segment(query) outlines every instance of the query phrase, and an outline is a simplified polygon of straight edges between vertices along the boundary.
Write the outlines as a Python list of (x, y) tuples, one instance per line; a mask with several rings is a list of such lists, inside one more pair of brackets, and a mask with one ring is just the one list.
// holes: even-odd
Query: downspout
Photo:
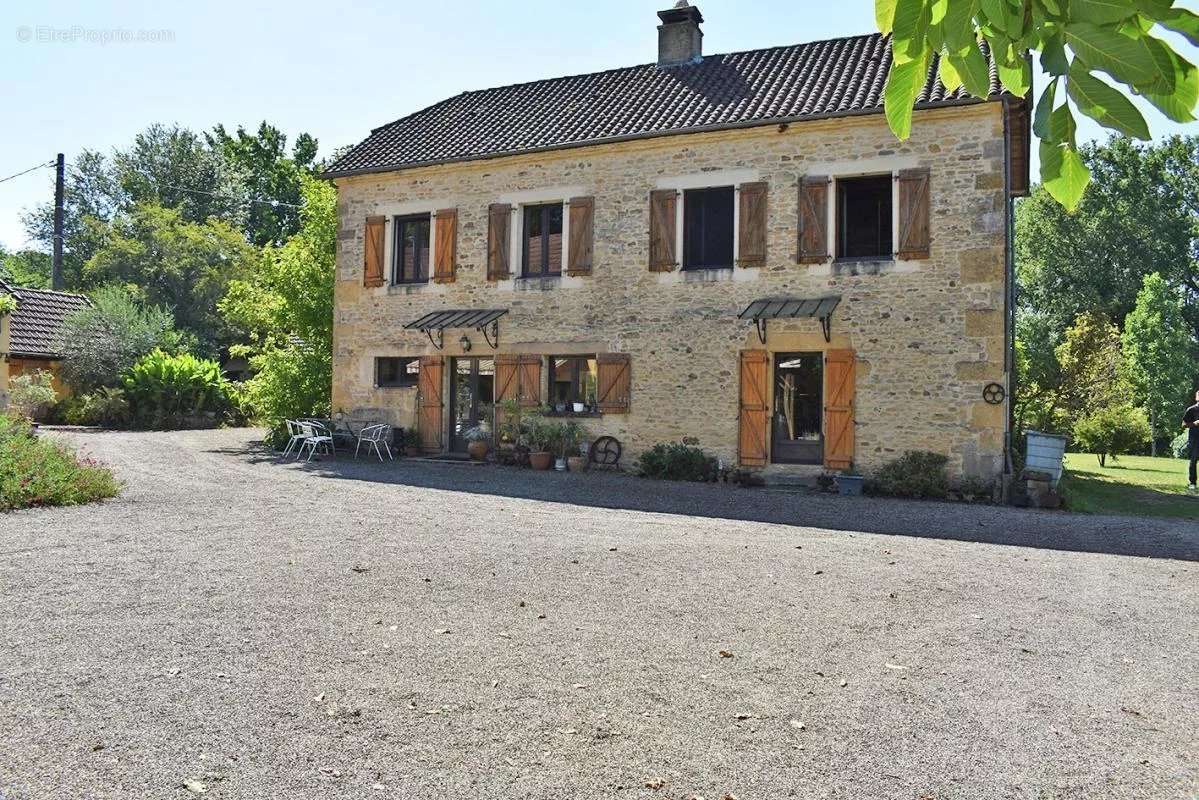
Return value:
[(1014, 199), (1011, 192), (1013, 143), (1010, 122), (1010, 97), (1004, 96), (1002, 100), (1005, 150), (1004, 181), (1005, 227), (1004, 253), (1006, 290), (1004, 294), (1004, 367), (1007, 378), (1007, 418), (1004, 438), (1005, 462), (1004, 472), (1010, 476), (1014, 471), (1013, 444), (1012, 438), (1015, 425), (1015, 392), (1016, 388), (1014, 347), (1015, 309), (1016, 298), (1015, 287), (1014, 230)]

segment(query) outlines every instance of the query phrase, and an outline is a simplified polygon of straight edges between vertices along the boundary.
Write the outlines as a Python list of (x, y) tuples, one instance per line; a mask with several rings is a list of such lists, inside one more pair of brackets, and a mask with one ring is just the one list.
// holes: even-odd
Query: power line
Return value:
[(261, 200), (245, 197), (239, 197), (206, 191), (178, 185), (163, 183), (159, 181), (157, 177), (143, 170), (135, 170), (151, 180), (160, 188), (167, 188), (190, 193), (203, 195), (215, 198), (238, 202), (252, 203), (266, 205), (273, 207), (283, 207), (299, 209), (304, 206), (298, 204), (294, 204), (276, 200)]
[(8, 181), (34, 171), (41, 168), (46, 168), (55, 166), (55, 161), (51, 160), (51, 161), (39, 164), (4, 178), (0, 178), (0, 183)]

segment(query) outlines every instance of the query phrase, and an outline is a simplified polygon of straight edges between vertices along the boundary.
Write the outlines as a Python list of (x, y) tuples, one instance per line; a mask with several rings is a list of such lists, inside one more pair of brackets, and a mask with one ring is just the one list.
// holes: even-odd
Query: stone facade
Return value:
[[(730, 465), (737, 460), (740, 350), (787, 352), (851, 348), (856, 354), (856, 467), (867, 472), (910, 449), (933, 449), (949, 455), (952, 473), (993, 478), (1003, 469), (1007, 406), (984, 403), (983, 388), (992, 381), (1005, 386), (1005, 250), (1007, 210), (1002, 104), (992, 103), (917, 111), (910, 141), (896, 142), (881, 114), (665, 137), (337, 179), (339, 224), (334, 334), (334, 409), (372, 409), (407, 428), (415, 423), (416, 389), (373, 386), (374, 359), (381, 356), (460, 355), (459, 337), (470, 336), (472, 356), (500, 353), (556, 355), (620, 352), (631, 354), (631, 410), (586, 421), (592, 435), (611, 434), (624, 442), (628, 461), (651, 444), (689, 437)], [(896, 172), (921, 166), (930, 169), (930, 258), (862, 265), (796, 263), (799, 180), (804, 174), (839, 177)], [(724, 185), (764, 180), (768, 188), (767, 258), (764, 267), (657, 273), (648, 270), (649, 193), (654, 189)], [(531, 201), (594, 196), (594, 266), (591, 276), (490, 282), (485, 278), (489, 203)], [(364, 288), (364, 224), (367, 217), (457, 208), (457, 275), (455, 283)], [(826, 343), (817, 320), (771, 321), (764, 346), (752, 324), (736, 317), (754, 299), (777, 296), (817, 297), (834, 293), (843, 298), (831, 320), (831, 342)], [(425, 335), (402, 327), (432, 310), (507, 308), (495, 351), (474, 330), (446, 330), (444, 351), (434, 349)]]

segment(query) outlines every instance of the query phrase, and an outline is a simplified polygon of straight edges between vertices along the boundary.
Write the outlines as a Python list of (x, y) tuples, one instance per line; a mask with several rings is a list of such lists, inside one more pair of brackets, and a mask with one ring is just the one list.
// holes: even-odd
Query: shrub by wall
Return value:
[(922, 499), (926, 498), (937, 499), (945, 498), (949, 491), (949, 482), (946, 468), (949, 459), (943, 454), (925, 451), (909, 451), (879, 469), (866, 480), (865, 487), (868, 493)]
[(230, 382), (223, 377), (219, 364), (215, 361), (199, 359), (190, 354), (170, 354), (157, 349), (138, 361), (124, 376), (123, 383), (135, 427), (166, 429), (212, 427), (232, 421), (236, 416), (234, 390)]
[(120, 488), (109, 469), (88, 459), (80, 459), (71, 451), (62, 445), (34, 436), (25, 423), (6, 416), (0, 416), (0, 511), (37, 506), (77, 505), (115, 496)]
[(659, 443), (641, 454), (636, 465), (636, 473), (642, 477), (667, 480), (704, 481), (710, 480), (717, 470), (717, 460), (698, 447), (684, 443)]

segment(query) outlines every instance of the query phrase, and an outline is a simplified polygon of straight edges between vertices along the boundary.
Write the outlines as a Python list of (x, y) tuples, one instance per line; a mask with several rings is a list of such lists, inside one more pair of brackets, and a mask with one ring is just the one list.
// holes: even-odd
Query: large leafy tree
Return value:
[(885, 91), (886, 116), (893, 132), (902, 140), (909, 137), (914, 103), (934, 61), (942, 81), (951, 91), (963, 86), (975, 97), (988, 96), (989, 71), (980, 40), (994, 59), (1003, 88), (1021, 98), (1031, 92), (1031, 53), (1039, 54), (1040, 64), (1052, 78), (1035, 102), (1034, 131), (1040, 140), (1041, 183), (1052, 197), (1071, 211), (1078, 206), (1091, 177), (1076, 140), (1076, 111), (1089, 116), (1105, 128), (1134, 138), (1149, 139), (1148, 125), (1129, 96), (1141, 96), (1174, 122), (1192, 121), (1199, 96), (1199, 70), (1154, 33), (1158, 26), (1181, 34), (1193, 45), (1199, 45), (1199, 14), (1173, 6), (1173, 0), (876, 0), (876, 16), (880, 31), (893, 33), (893, 59)]
[(1096, 178), (1082, 199), (1077, 213), (1069, 214), (1041, 186), (1017, 206), (1015, 248), (1020, 316), (1037, 315), (1042, 339), (1024, 339), (1031, 351), (1050, 352), (1068, 325), (1081, 313), (1098, 309), (1114, 320), (1122, 320), (1134, 307), (1145, 276), (1157, 272), (1182, 301), (1194, 336), (1199, 337), (1199, 180), (1199, 137), (1175, 137), (1154, 146), (1142, 146), (1117, 136), (1105, 144), (1083, 146), (1082, 157)]
[(218, 219), (196, 222), (186, 220), (180, 210), (145, 202), (116, 217), (104, 233), (99, 247), (85, 266), (85, 278), (92, 285), (123, 284), (137, 291), (148, 304), (169, 308), (174, 315), (177, 329), (193, 336), (201, 354), (212, 355), (233, 342), (234, 334), (217, 312), (216, 305), (226, 292), (230, 281), (251, 271), (260, 253), (245, 241), (241, 233), (226, 222)]
[(1107, 316), (1100, 312), (1087, 312), (1079, 316), (1073, 325), (1066, 330), (1063, 340), (1055, 350), (1061, 376), (1056, 395), (1056, 404), (1065, 414), (1071, 424), (1097, 410), (1129, 404), (1132, 398), (1132, 389), (1127, 379), (1119, 329)]
[(333, 294), (336, 233), (336, 191), (331, 185), (305, 175), (302, 179), (303, 202), (300, 230), (281, 247), (267, 250), (251, 272), (243, 278), (233, 280), (219, 307), (231, 325), (249, 332), (252, 344), (242, 349), (249, 357), (254, 376), (247, 382), (247, 396), (256, 416), (279, 432), (283, 419), (326, 414), (331, 410)]
[(1177, 421), (1181, 410), (1187, 406), (1196, 369), (1192, 353), (1193, 341), (1182, 311), (1182, 305), (1177, 293), (1159, 274), (1146, 275), (1134, 309), (1126, 318), (1122, 338), (1123, 350), (1127, 363), (1127, 373), (1147, 409), (1153, 434), (1153, 454), (1156, 455), (1156, 443), (1159, 438), (1171, 438), (1177, 433)]
[(51, 267), (49, 255), (36, 250), (26, 249), (10, 253), (0, 246), (0, 281), (13, 285), (34, 288), (49, 288)]
[(247, 238), (256, 245), (281, 244), (300, 229), (300, 206), (302, 199), (302, 177), (312, 174), (317, 152), (317, 141), (305, 132), (300, 134), (288, 155), (286, 134), (264, 121), (253, 136), (240, 126), (232, 135), (221, 124), (205, 137), (212, 150), (221, 155), (236, 179), (239, 191), (246, 199), (244, 228)]

